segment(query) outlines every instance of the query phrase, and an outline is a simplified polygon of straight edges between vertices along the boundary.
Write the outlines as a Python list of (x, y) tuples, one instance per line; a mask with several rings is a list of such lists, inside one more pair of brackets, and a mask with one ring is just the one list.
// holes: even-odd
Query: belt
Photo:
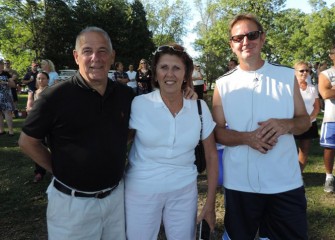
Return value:
[(95, 198), (102, 199), (108, 196), (112, 193), (112, 191), (116, 189), (118, 185), (118, 183), (109, 190), (105, 191), (101, 191), (94, 193), (87, 193), (74, 190), (70, 188), (69, 188), (58, 181), (56, 180), (54, 180), (54, 187), (61, 192), (68, 195), (78, 197)]

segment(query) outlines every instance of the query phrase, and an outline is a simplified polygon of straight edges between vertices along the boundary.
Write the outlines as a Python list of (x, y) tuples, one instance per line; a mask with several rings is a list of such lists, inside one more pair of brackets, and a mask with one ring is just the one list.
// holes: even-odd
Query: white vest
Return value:
[[(234, 70), (228, 73), (217, 80), (216, 86), (221, 97), (225, 116), (229, 129), (235, 130), (241, 132), (251, 132), (259, 127), (258, 123), (273, 118), (293, 118), (294, 114), (294, 73), (293, 69), (286, 67), (273, 65), (266, 62), (258, 71), (242, 71), (239, 66)], [(302, 181), (295, 142), (292, 134), (287, 134), (279, 137), (278, 142), (273, 149), (263, 154), (245, 145), (225, 148), (224, 157), (224, 186), (229, 189), (247, 192), (262, 193), (278, 193), (294, 189), (302, 186)]]

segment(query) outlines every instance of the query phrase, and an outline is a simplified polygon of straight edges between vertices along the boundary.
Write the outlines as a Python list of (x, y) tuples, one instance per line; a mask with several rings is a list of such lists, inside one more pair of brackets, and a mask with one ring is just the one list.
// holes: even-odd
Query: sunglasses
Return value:
[(303, 69), (301, 70), (297, 70), (298, 72), (302, 73), (306, 72), (307, 73), (310, 71), (307, 69)]
[(174, 46), (166, 45), (162, 45), (164, 46), (159, 46), (153, 54), (154, 56), (157, 53), (163, 52), (167, 52), (172, 50), (173, 51), (182, 53), (186, 53), (188, 55), (183, 47), (179, 48), (175, 48)]
[(238, 35), (236, 35), (231, 37), (230, 40), (236, 43), (239, 43), (243, 41), (246, 36), (248, 40), (254, 40), (258, 39), (263, 32), (261, 31), (253, 31), (246, 34)]

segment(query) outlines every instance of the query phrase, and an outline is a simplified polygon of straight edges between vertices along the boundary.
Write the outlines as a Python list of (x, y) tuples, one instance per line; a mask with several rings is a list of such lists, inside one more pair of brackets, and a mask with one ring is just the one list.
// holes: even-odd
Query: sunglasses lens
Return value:
[(233, 42), (240, 43), (246, 36), (248, 40), (255, 40), (259, 38), (261, 31), (252, 31), (254, 32), (250, 32), (244, 35), (236, 35), (231, 37), (231, 39)]
[(310, 71), (306, 69), (304, 70), (299, 70), (300, 73), (304, 73), (304, 72), (308, 73)]
[(237, 36), (232, 36), (231, 39), (233, 42), (238, 42), (238, 43), (242, 41), (244, 39), (245, 35), (235, 35)]
[(260, 34), (260, 32), (259, 31), (255, 31), (253, 32), (249, 32), (247, 35), (248, 40), (253, 40), (258, 39), (258, 38)]

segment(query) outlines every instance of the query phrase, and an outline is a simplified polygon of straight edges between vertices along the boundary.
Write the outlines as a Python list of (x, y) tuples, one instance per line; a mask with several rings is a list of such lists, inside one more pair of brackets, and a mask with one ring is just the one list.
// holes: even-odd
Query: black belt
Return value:
[(63, 193), (71, 196), (80, 197), (95, 198), (102, 199), (110, 195), (112, 191), (116, 189), (118, 185), (118, 183), (109, 190), (105, 191), (101, 191), (94, 193), (86, 193), (78, 191), (73, 190), (64, 185), (58, 181), (56, 180), (54, 180), (54, 187), (58, 190)]

